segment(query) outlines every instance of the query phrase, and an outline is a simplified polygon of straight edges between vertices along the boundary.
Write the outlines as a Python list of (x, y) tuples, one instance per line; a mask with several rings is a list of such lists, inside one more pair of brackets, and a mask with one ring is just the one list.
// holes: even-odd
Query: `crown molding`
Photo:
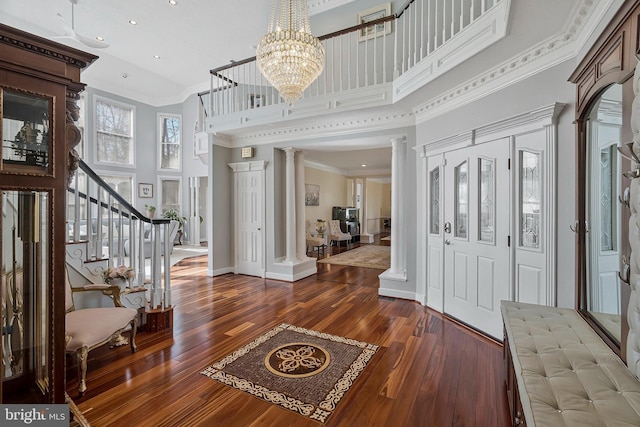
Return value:
[(347, 171), (347, 176), (352, 177), (365, 178), (363, 177), (386, 175), (391, 175), (391, 169), (381, 169), (361, 170), (356, 169)]
[(310, 168), (340, 175), (347, 175), (347, 171), (337, 168), (329, 166), (324, 164), (313, 162), (306, 160), (305, 160), (304, 164), (305, 166)]
[(367, 132), (374, 132), (395, 129), (415, 125), (414, 115), (410, 112), (401, 112), (387, 111), (375, 116), (356, 118), (346, 120), (342, 117), (328, 118), (323, 118), (319, 121), (302, 125), (273, 129), (265, 129), (258, 131), (239, 135), (231, 136), (234, 146), (241, 146), (249, 144), (256, 145), (323, 138), (347, 136)]
[(234, 148), (236, 147), (233, 142), (233, 141), (229, 136), (221, 134), (214, 134), (213, 137), (213, 145), (216, 145), (227, 148)]
[(557, 119), (560, 113), (567, 105), (559, 102), (514, 116), (509, 118), (492, 123), (454, 135), (445, 138), (416, 145), (413, 149), (420, 154), (431, 155), (446, 151), (471, 145), (475, 145), (505, 137), (514, 135), (514, 129), (517, 129), (518, 134), (523, 133), (553, 125), (557, 123)]

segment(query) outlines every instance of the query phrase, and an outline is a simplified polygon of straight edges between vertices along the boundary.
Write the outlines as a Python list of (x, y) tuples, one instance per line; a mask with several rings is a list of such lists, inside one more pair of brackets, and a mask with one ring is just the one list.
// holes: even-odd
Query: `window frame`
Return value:
[(164, 196), (163, 181), (178, 181), (178, 212), (183, 216), (185, 216), (182, 209), (183, 207), (183, 202), (182, 198), (183, 194), (182, 181), (182, 175), (158, 175), (157, 180), (157, 195), (158, 211), (161, 218), (164, 211), (164, 202), (163, 198)]
[[(136, 109), (135, 105), (129, 104), (95, 94), (93, 102), (93, 133), (95, 144), (93, 156), (94, 164), (97, 165), (112, 166), (132, 169), (136, 169)], [(98, 110), (97, 105), (98, 102), (109, 104), (122, 108), (131, 110), (131, 131), (129, 153), (131, 163), (122, 163), (110, 161), (102, 161), (98, 160), (98, 137), (97, 114)]]
[[(182, 172), (183, 154), (183, 125), (182, 114), (158, 112), (157, 115), (157, 133), (156, 137), (157, 149), (157, 170), (160, 172)], [(179, 165), (178, 168), (162, 168), (162, 147), (164, 143), (162, 140), (162, 134), (164, 118), (177, 118), (179, 121), (179, 133), (178, 151), (179, 157), (178, 161)]]
[(129, 202), (132, 206), (136, 207), (136, 201), (138, 200), (136, 190), (135, 192), (136, 184), (136, 176), (135, 172), (121, 171), (103, 169), (101, 170), (95, 170), (96, 174), (98, 174), (101, 178), (108, 177), (116, 177), (131, 178), (131, 199)]

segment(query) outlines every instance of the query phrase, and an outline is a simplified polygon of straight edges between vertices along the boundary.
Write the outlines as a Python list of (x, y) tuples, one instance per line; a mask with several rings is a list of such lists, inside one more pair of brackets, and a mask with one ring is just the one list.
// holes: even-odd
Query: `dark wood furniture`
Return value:
[[(640, 0), (625, 2), (570, 77), (569, 81), (576, 85), (575, 117), (576, 121), (576, 244), (576, 307), (594, 329), (622, 359), (626, 361), (626, 338), (628, 331), (628, 324), (626, 316), (630, 292), (628, 284), (620, 281), (621, 340), (619, 341), (589, 312), (587, 303), (590, 280), (588, 273), (588, 187), (587, 176), (589, 117), (590, 112), (607, 88), (615, 84), (622, 85), (622, 126), (621, 144), (633, 140), (630, 124), (631, 106), (633, 98), (632, 78), (637, 62), (635, 58), (640, 51), (640, 33), (639, 28)], [(621, 224), (620, 253), (620, 272), (626, 271), (630, 250), (628, 239), (630, 209), (620, 209), (617, 220)], [(620, 156), (622, 172), (631, 169), (630, 161)], [(622, 177), (621, 189), (628, 187), (630, 182), (626, 177)]]
[(3, 367), (0, 371), (1, 383), (0, 403), (65, 403), (65, 278), (66, 192), (68, 179), (74, 170), (77, 157), (74, 148), (81, 139), (80, 132), (73, 122), (78, 119), (77, 99), (84, 86), (80, 81), (80, 71), (98, 57), (0, 24), (0, 88), (2, 143), (0, 154), (0, 187), (3, 215), (0, 219), (2, 279), (3, 328)]

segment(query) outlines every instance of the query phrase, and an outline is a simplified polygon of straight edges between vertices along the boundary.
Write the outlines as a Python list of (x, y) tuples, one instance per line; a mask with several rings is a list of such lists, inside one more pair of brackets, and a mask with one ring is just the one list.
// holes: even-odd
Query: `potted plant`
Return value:
[(146, 212), (148, 218), (153, 218), (155, 214), (156, 208), (155, 206), (151, 205), (145, 204), (145, 208)]
[(178, 211), (172, 208), (169, 208), (163, 212), (162, 217), (168, 219), (177, 221), (179, 223), (178, 227), (178, 231), (176, 235), (178, 245), (182, 245), (183, 228), (186, 223), (187, 219), (186, 217), (180, 215)]

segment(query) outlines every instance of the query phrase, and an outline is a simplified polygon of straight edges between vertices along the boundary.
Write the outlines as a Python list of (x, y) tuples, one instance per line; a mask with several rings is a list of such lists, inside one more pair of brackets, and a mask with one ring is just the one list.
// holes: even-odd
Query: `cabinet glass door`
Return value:
[(1, 225), (1, 279), (2, 363), (2, 398), (4, 403), (11, 403), (11, 398), (17, 390), (28, 390), (28, 394), (38, 402), (38, 396), (45, 396), (49, 392), (50, 353), (49, 321), (50, 281), (50, 232), (48, 222), (50, 210), (48, 192), (21, 191), (3, 191), (1, 199), (2, 208)]
[(52, 139), (49, 130), (52, 105), (52, 101), (49, 97), (22, 91), (2, 88), (0, 95), (2, 102), (2, 145), (0, 170), (5, 172), (50, 173), (50, 162)]

